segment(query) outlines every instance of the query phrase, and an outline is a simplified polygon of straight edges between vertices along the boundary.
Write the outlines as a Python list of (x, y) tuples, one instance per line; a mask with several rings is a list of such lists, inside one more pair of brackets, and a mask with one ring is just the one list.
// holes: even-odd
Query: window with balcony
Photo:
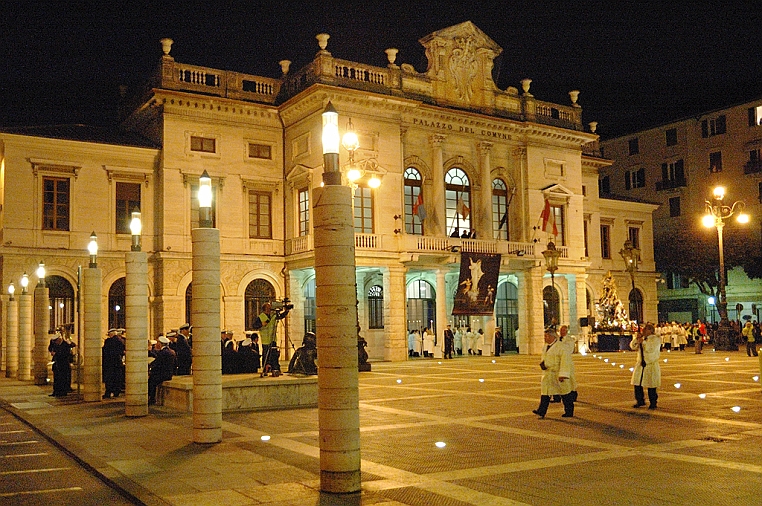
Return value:
[(633, 138), (628, 141), (628, 151), (630, 156), (635, 155), (639, 153), (639, 143), (638, 138)]
[(566, 245), (565, 238), (565, 209), (563, 205), (555, 205), (551, 204), (550, 209), (554, 219), (558, 233), (558, 236), (555, 237), (555, 242), (560, 245)]
[(656, 183), (656, 191), (687, 186), (684, 173), (684, 162), (682, 158), (673, 162), (665, 163), (662, 164), (662, 180)]
[(43, 177), (43, 205), (42, 228), (45, 230), (68, 231), (70, 225), (69, 221), (70, 205), (70, 178)]
[(675, 128), (670, 128), (665, 131), (665, 139), (667, 147), (674, 146), (678, 144), (677, 129)]
[(610, 237), (611, 229), (610, 225), (600, 225), (601, 247), (601, 254), (603, 259), (611, 259), (611, 250)]
[(140, 209), (141, 203), (140, 183), (133, 183), (117, 182), (116, 185), (115, 219), (116, 217), (115, 230), (117, 234), (131, 234), (130, 228), (131, 215), (134, 210)]
[(373, 233), (373, 193), (370, 187), (364, 186), (358, 186), (354, 192), (354, 224), (355, 232), (369, 234)]
[(272, 239), (271, 216), (271, 193), (249, 190), (248, 195), (249, 217), (249, 238), (260, 239)]
[(709, 167), (710, 173), (717, 173), (722, 171), (722, 152), (713, 152), (709, 154)]
[(451, 168), (445, 175), (446, 228), (448, 235), (454, 236), (456, 234), (460, 236), (464, 233), (470, 233), (471, 228), (470, 211), (471, 204), (470, 199), (470, 181), (466, 173), (461, 168)]
[(674, 197), (669, 198), (669, 207), (670, 217), (679, 217), (681, 214), (681, 207), (680, 196)]
[(492, 183), (492, 210), (493, 238), (500, 240), (509, 240), (508, 208), (509, 202), (508, 189), (506, 183), (501, 179), (494, 179)]
[(405, 228), (406, 234), (423, 235), (423, 225), (426, 214), (426, 206), (423, 199), (422, 186), (422, 178), (420, 173), (415, 167), (408, 167), (403, 174), (404, 184)]
[(726, 134), (726, 115), (720, 115), (715, 118), (703, 120), (701, 124), (702, 132), (702, 137), (706, 138), (717, 135)]
[(749, 158), (747, 162), (744, 167), (744, 174), (750, 174), (757, 173), (762, 171), (762, 154), (760, 149), (749, 150)]
[(190, 147), (191, 151), (206, 153), (216, 153), (216, 139), (207, 137), (195, 136), (190, 136)]
[(625, 186), (626, 190), (637, 188), (645, 187), (645, 168), (640, 169), (631, 171), (625, 171)]
[(309, 192), (308, 188), (303, 188), (298, 191), (298, 212), (299, 232), (299, 236), (304, 236), (309, 235), (310, 219), (310, 205)]
[(383, 312), (384, 299), (383, 296), (383, 288), (379, 285), (374, 285), (369, 288), (367, 295), (368, 303), (368, 329), (384, 329)]

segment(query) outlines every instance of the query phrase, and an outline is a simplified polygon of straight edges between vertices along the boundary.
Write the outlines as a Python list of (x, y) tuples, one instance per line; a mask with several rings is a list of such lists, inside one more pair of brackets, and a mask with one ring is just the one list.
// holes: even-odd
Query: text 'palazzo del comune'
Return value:
[[(446, 325), (484, 331), (483, 354), (491, 354), (495, 327), (502, 329), (504, 349), (539, 355), (543, 345), (543, 327), (553, 319), (583, 337), (607, 272), (626, 287), (632, 282), (621, 260), (600, 253), (637, 237), (642, 262), (633, 279), (644, 321), (656, 319), (652, 218), (654, 204), (598, 197), (598, 170), (612, 163), (600, 156), (594, 122), (585, 131), (578, 91), (569, 91), (569, 104), (544, 103), (530, 93), (531, 80), (516, 75), (517, 87), (499, 90), (493, 80), (493, 61), (504, 50), (469, 21), (435, 32), (420, 39), (429, 64), (424, 70), (399, 62), (397, 49), (386, 49), (385, 67), (343, 60), (329, 51), (327, 34), (318, 34), (315, 59), (293, 73), (288, 60), (280, 61), (282, 76), (271, 78), (177, 62), (171, 54), (173, 40), (161, 39), (163, 54), (147, 86), (125, 90), (118, 132), (80, 126), (13, 128), (2, 131), (2, 282), (5, 287), (44, 260), (51, 300), (51, 328), (71, 322), (80, 327), (76, 310), (78, 267), (88, 262), (86, 246), (93, 230), (99, 239), (98, 266), (103, 270), (103, 328), (124, 327), (125, 253), (130, 250), (129, 212), (139, 207), (143, 220), (143, 250), (148, 252), (149, 334), (155, 336), (191, 320), (191, 230), (198, 225), (197, 189), (204, 170), (213, 178), (213, 226), (220, 230), (222, 328), (233, 330), (238, 340), (252, 327), (265, 302), (287, 298), (295, 305), (277, 333), (283, 359), (308, 330), (317, 332), (312, 211), (314, 190), (322, 181), (321, 115), (329, 101), (338, 112), (340, 132), (355, 131), (359, 143), (339, 152), (344, 184), (353, 187), (358, 320), (370, 360), (407, 360), (409, 331), (430, 329), (440, 346)], [(552, 241), (561, 255), (552, 276), (542, 255)]]

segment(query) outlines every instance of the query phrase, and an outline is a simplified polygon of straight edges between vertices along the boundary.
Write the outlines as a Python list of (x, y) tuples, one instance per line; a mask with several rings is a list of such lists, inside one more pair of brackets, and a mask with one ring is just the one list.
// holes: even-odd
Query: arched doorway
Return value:
[(518, 289), (512, 282), (505, 282), (498, 285), (495, 307), (496, 325), (501, 328), (503, 335), (503, 351), (518, 351), (516, 339), (516, 332), (519, 326), (518, 307)]
[(124, 328), (126, 324), (125, 310), (126, 290), (126, 281), (124, 277), (115, 280), (109, 289), (108, 298), (108, 324), (109, 328)]
[(559, 294), (556, 288), (552, 286), (545, 286), (543, 289), (544, 323), (545, 328), (551, 325), (557, 325), (560, 320), (560, 299)]
[(419, 279), (408, 284), (406, 296), (407, 298), (407, 329), (424, 329), (429, 327), (434, 331), (436, 328), (436, 299), (434, 289), (428, 282)]
[(75, 321), (75, 305), (74, 290), (70, 282), (61, 276), (52, 275), (45, 278), (45, 283), (49, 290), (50, 322), (49, 331), (53, 331), (60, 326), (73, 324)]
[(275, 298), (275, 290), (271, 283), (263, 279), (255, 279), (248, 284), (246, 288), (244, 297), (245, 309), (245, 330), (254, 330), (254, 321), (262, 311), (262, 306), (267, 302), (272, 302)]

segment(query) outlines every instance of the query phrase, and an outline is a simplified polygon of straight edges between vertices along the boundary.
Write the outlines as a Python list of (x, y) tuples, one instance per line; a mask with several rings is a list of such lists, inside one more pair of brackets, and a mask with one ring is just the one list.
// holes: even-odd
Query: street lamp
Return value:
[(20, 282), (22, 289), (22, 295), (28, 293), (29, 277), (28, 275), (25, 271), (20, 281)]
[(724, 205), (725, 187), (717, 186), (713, 191), (713, 199), (705, 201), (705, 214), (702, 219), (702, 223), (706, 228), (716, 227), (718, 234), (719, 260), (719, 303), (717, 307), (720, 318), (720, 323), (715, 336), (715, 349), (725, 351), (738, 349), (733, 336), (733, 331), (727, 315), (726, 282), (726, 277), (724, 261), (723, 230), (726, 220), (735, 215), (738, 222), (743, 224), (749, 222), (749, 215), (743, 212), (745, 205), (743, 201), (737, 201), (730, 205)]
[(626, 271), (630, 274), (632, 287), (632, 295), (634, 298), (633, 310), (630, 318), (639, 324), (641, 323), (641, 318), (639, 313), (638, 300), (635, 284), (635, 273), (637, 272), (640, 259), (640, 250), (634, 247), (632, 241), (628, 239), (625, 242), (623, 248), (619, 252), (625, 263)]
[(141, 237), (142, 229), (141, 214), (139, 209), (135, 208), (131, 215), (130, 228), (132, 238), (131, 251), (141, 251)]
[(96, 233), (93, 231), (91, 234), (89, 243), (88, 243), (87, 247), (90, 257), (89, 264), (89, 268), (97, 268), (97, 260), (98, 246)]
[(212, 200), (213, 199), (211, 178), (208, 174), (205, 169), (199, 179), (198, 199), (199, 213), (199, 228), (212, 228), (212, 218), (211, 214)]
[(46, 271), (44, 262), (40, 261), (36, 270), (36, 274), (38, 278), (38, 286), (40, 285), (45, 286)]
[(556, 323), (555, 307), (557, 291), (556, 293), (554, 278), (554, 274), (558, 267), (558, 260), (561, 255), (561, 251), (556, 248), (554, 242), (550, 241), (547, 245), (547, 249), (542, 252), (546, 262), (546, 269), (551, 275), (551, 282), (553, 291), (551, 299), (550, 320), (551, 325)]

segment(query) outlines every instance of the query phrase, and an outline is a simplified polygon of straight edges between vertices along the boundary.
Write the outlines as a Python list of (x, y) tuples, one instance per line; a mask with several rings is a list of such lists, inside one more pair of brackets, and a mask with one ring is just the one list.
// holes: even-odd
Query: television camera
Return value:
[(279, 300), (275, 300), (271, 302), (271, 306), (276, 315), (279, 319), (285, 316), (288, 312), (294, 308), (294, 306), (288, 297), (284, 297), (283, 299)]

